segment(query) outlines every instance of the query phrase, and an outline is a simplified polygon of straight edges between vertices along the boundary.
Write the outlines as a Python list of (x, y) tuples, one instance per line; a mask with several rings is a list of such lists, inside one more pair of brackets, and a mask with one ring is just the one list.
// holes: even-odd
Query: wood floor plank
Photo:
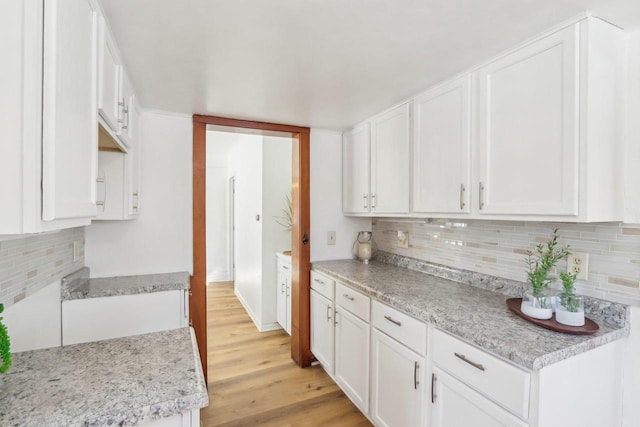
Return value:
[(290, 358), (290, 338), (283, 330), (259, 333), (233, 292), (233, 282), (212, 283), (207, 286), (209, 397), (209, 407), (200, 411), (203, 426), (367, 426), (371, 425), (320, 366), (299, 369)]

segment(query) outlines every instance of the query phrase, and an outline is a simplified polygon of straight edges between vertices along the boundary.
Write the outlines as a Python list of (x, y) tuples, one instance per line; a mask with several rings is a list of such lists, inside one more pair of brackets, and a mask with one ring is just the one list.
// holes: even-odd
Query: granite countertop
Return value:
[(165, 291), (190, 289), (190, 276), (188, 272), (180, 272), (159, 274), (137, 275), (102, 278), (89, 278), (89, 269), (85, 267), (62, 279), (62, 300), (70, 300), (123, 295), (129, 295)]
[(313, 270), (323, 273), (403, 312), (433, 325), (527, 369), (535, 370), (629, 335), (628, 326), (597, 320), (600, 328), (596, 334), (585, 336), (570, 335), (547, 330), (526, 321), (508, 310), (505, 302), (509, 295), (472, 286), (410, 269), (375, 261), (367, 265), (354, 260), (313, 262)]
[(208, 396), (194, 335), (190, 327), (149, 334), (13, 354), (13, 366), (3, 377), (4, 383), (0, 383), (0, 426), (132, 426), (142, 422), (172, 416), (208, 406)]

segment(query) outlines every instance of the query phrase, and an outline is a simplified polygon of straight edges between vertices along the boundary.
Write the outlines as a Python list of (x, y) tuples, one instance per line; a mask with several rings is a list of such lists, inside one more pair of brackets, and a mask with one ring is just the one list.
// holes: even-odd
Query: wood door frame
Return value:
[(271, 123), (202, 115), (193, 115), (193, 274), (191, 280), (190, 316), (195, 332), (204, 373), (207, 379), (206, 273), (206, 125), (213, 125), (258, 130), (265, 134), (270, 132), (287, 133), (291, 135), (292, 140), (292, 204), (293, 208), (292, 231), (292, 300), (291, 357), (301, 367), (310, 366), (313, 359), (310, 349), (310, 245), (309, 239), (310, 229), (310, 128)]

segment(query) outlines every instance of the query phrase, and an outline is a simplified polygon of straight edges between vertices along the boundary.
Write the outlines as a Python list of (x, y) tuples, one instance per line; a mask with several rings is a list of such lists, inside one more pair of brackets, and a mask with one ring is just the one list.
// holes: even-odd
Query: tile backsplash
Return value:
[[(66, 275), (84, 266), (84, 227), (79, 227), (50, 233), (27, 235), (7, 240), (0, 240), (0, 302), (9, 307)], [(73, 241), (80, 241), (80, 257), (74, 263), (73, 258)]]
[[(449, 266), (519, 281), (526, 282), (526, 251), (534, 248), (536, 244), (547, 242), (554, 228), (559, 228), (561, 245), (569, 244), (573, 252), (585, 252), (589, 254), (588, 280), (577, 281), (577, 290), (586, 295), (613, 301), (640, 306), (640, 225), (613, 223), (581, 224), (439, 219), (427, 221), (406, 221), (390, 219), (373, 219), (373, 235), (380, 250)], [(398, 247), (397, 231), (409, 232), (409, 247), (405, 249)], [(566, 269), (566, 261), (557, 265), (557, 270)]]

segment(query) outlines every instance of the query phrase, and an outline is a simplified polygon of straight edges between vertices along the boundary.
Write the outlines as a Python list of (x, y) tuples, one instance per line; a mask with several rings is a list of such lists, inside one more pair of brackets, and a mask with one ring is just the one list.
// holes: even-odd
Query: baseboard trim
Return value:
[(234, 289), (234, 293), (249, 316), (258, 330), (258, 331), (262, 332), (261, 325), (261, 324), (255, 315), (255, 314), (251, 309), (242, 296), (235, 287)]

